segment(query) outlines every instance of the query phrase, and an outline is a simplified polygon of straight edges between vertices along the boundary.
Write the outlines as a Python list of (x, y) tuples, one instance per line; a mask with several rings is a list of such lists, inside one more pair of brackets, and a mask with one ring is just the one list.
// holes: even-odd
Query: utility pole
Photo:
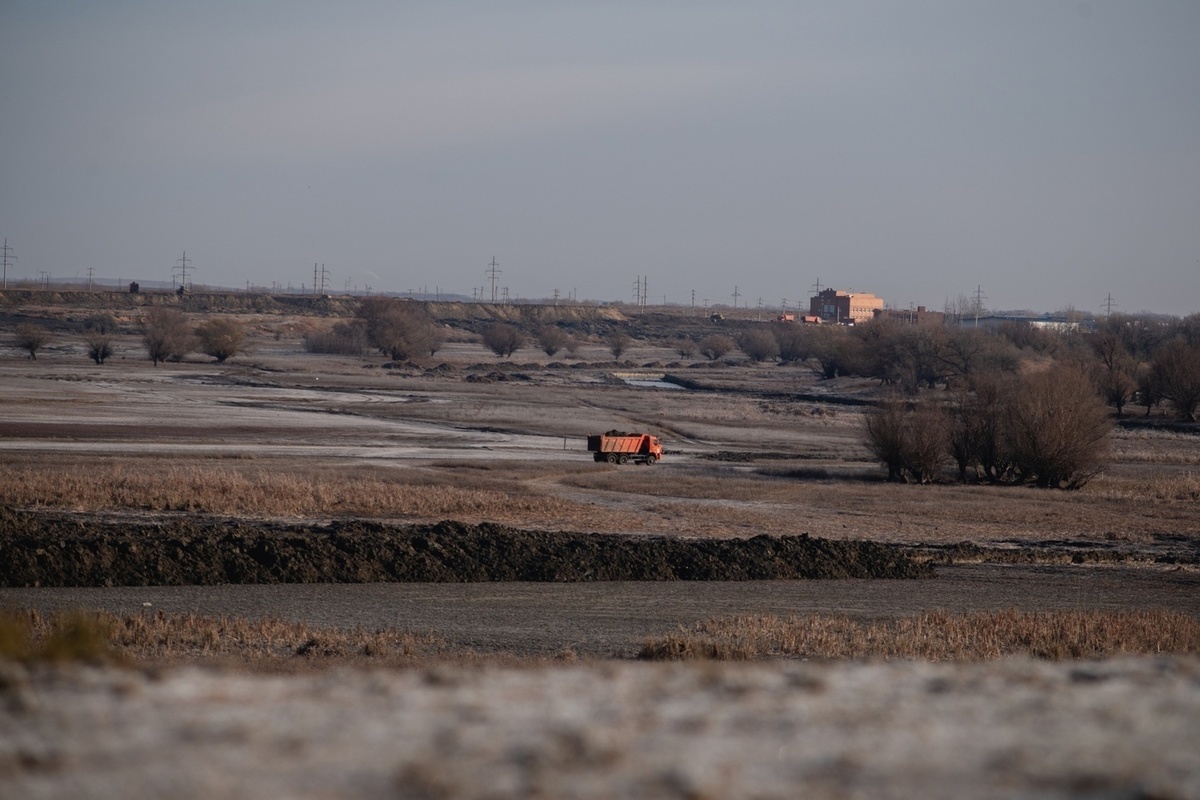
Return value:
[(1105, 312), (1106, 316), (1111, 316), (1113, 308), (1117, 305), (1113, 299), (1110, 292), (1108, 294), (1106, 300), (1103, 306), (1105, 308)]
[(493, 258), (489, 265), (489, 269), (485, 273), (489, 279), (491, 287), (491, 303), (495, 305), (497, 297), (497, 280), (502, 271), (498, 269), (498, 263), (493, 255)]
[(3, 289), (7, 289), (7, 269), (10, 261), (14, 262), (18, 259), (14, 256), (10, 255), (12, 248), (7, 245), (7, 237), (5, 237), (2, 249), (3, 257)]
[(93, 287), (93, 275), (94, 271), (92, 267), (89, 266), (87, 276), (87, 285), (89, 293)]
[[(324, 263), (322, 263), (319, 276), (320, 280), (319, 284), (320, 288), (318, 294), (322, 296), (328, 293), (328, 281), (329, 273)], [(317, 289), (315, 285), (313, 289)]]
[(318, 263), (314, 261), (314, 268), (313, 283), (314, 291), (313, 289), (314, 297), (317, 293), (318, 277), (319, 274), (318, 269)]
[(557, 307), (559, 299), (560, 294), (559, 289), (555, 288), (553, 291), (553, 303), (555, 307)]
[(822, 289), (822, 285), (818, 277), (815, 283), (813, 290), (815, 295), (819, 295)]
[(173, 280), (176, 273), (179, 275), (179, 287), (186, 291), (189, 285), (188, 278), (188, 273), (190, 269), (191, 260), (186, 255), (186, 251), (183, 251), (183, 255), (176, 262), (177, 265), (173, 271)]
[(733, 302), (733, 306), (735, 310), (738, 306), (738, 299), (741, 295), (736, 284), (734, 290), (732, 294)]

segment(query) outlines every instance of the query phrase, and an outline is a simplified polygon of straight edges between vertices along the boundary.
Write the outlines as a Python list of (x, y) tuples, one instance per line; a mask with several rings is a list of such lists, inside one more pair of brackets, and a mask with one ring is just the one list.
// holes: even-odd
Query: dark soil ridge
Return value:
[(932, 578), (932, 566), (915, 562), (901, 547), (877, 543), (828, 540), (806, 536), (758, 536), (740, 541), (521, 530), (493, 524), (472, 525), (449, 521), (428, 525), (393, 525), (357, 520), (314, 525), (211, 519), (183, 519), (135, 523), (55, 512), (0, 510), (0, 587), (55, 587), (309, 583), (527, 581), (535, 582), (818, 579), (827, 578)]

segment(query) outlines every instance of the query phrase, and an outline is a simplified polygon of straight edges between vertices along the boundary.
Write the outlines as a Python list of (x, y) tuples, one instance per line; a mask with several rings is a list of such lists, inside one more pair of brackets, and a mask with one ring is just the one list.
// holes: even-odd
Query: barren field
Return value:
[[(613, 314), (578, 322), (583, 342), (572, 357), (548, 358), (531, 346), (499, 360), (461, 328), (434, 357), (406, 363), (305, 353), (300, 337), (330, 321), (302, 314), (243, 314), (251, 348), (223, 365), (192, 355), (183, 362), (151, 366), (129, 321), (116, 342), (116, 354), (102, 367), (65, 331), (85, 312), (59, 307), (9, 309), (0, 328), (0, 509), (19, 510), (25, 523), (5, 522), (6, 548), (19, 532), (31, 575), (124, 575), (115, 562), (72, 557), (72, 550), (132, 565), (131, 551), (168, 571), (181, 561), (156, 547), (198, 548), (232, 535), (273, 586), (196, 586), (225, 579), (152, 580), (149, 566), (115, 582), (101, 578), (45, 589), (45, 578), (21, 578), (9, 549), (0, 609), (105, 609), (124, 614), (165, 611), (282, 619), (342, 628), (381, 627), (446, 637), (452, 648), (542, 658), (567, 651), (587, 664), (274, 679), (171, 671), (162, 676), (20, 667), (0, 680), (0, 793), (67, 797), (86, 784), (94, 796), (1200, 796), (1200, 763), (1195, 759), (1196, 657), (1088, 663), (1085, 667), (1017, 662), (942, 668), (905, 664), (838, 664), (811, 668), (777, 659), (753, 665), (672, 666), (611, 663), (629, 658), (641, 640), (743, 614), (840, 614), (858, 619), (896, 618), (931, 611), (1173, 610), (1200, 619), (1200, 441), (1193, 430), (1117, 426), (1110, 437), (1111, 466), (1079, 492), (941, 483), (926, 487), (888, 484), (860, 441), (862, 406), (878, 387), (858, 378), (822, 381), (802, 367), (680, 360), (646, 320), (630, 323), (645, 335), (614, 362), (598, 335)], [(295, 556), (304, 549), (304, 541), (351, 530), (500, 526), (523, 542), (607, 541), (597, 533), (667, 551), (698, 547), (727, 573), (655, 570), (669, 583), (606, 582), (594, 572), (523, 578), (551, 583), (379, 583), (370, 556), (306, 573)], [(761, 537), (801, 537), (888, 549), (886, 559), (920, 566), (908, 580), (747, 581)], [(615, 428), (659, 434), (668, 450), (655, 467), (596, 464), (585, 450), (585, 435)], [(33, 361), (9, 347), (5, 337), (17, 319), (49, 319), (63, 331)], [(171, 777), (152, 765), (196, 748), (192, 767)], [(149, 758), (134, 766), (116, 741), (154, 741)], [(285, 742), (276, 718), (286, 704), (304, 730)], [(255, 546), (287, 539), (301, 549), (255, 560)], [(424, 580), (496, 580), (498, 556), (477, 577), (433, 577)], [(372, 696), (404, 699), (363, 716)], [(285, 560), (308, 578), (281, 577)], [(251, 775), (253, 759), (272, 766)]]

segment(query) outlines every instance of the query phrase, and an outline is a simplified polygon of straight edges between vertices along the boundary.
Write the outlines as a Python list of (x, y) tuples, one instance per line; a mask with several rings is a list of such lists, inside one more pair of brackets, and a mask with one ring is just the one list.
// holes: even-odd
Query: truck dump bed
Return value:
[(631, 435), (627, 434), (617, 435), (588, 435), (588, 450), (592, 452), (609, 452), (631, 454), (648, 451), (648, 442), (649, 436), (645, 434)]
[(624, 464), (632, 461), (636, 463), (653, 464), (662, 459), (663, 452), (662, 446), (656, 436), (644, 433), (629, 433), (613, 430), (603, 434), (591, 435), (587, 436), (587, 449), (594, 454), (594, 460), (598, 462), (602, 461)]

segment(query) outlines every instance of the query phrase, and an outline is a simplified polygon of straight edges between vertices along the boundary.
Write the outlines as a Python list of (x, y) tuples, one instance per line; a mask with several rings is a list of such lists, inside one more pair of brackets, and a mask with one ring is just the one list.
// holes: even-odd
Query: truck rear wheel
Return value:
[(620, 456), (619, 463), (623, 465), (628, 463), (628, 456), (624, 454)]
[(617, 454), (613, 453), (609, 453), (607, 457), (607, 462), (610, 464), (616, 464), (618, 460)]
[(655, 464), (657, 459), (655, 455), (651, 454), (647, 456), (645, 461), (646, 465), (651, 466)]

